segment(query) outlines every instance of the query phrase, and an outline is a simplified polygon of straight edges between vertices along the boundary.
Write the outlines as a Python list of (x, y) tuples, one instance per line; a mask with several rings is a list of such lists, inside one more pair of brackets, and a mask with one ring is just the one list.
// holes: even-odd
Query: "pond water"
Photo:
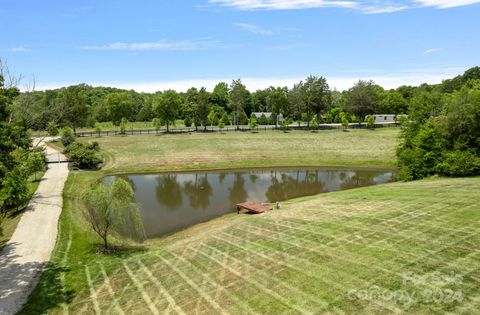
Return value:
[[(142, 217), (146, 233), (149, 238), (160, 236), (235, 211), (235, 204), (246, 201), (267, 202), (276, 202), (298, 197), (384, 183), (392, 181), (395, 175), (392, 170), (350, 169), (304, 168), (289, 168), (287, 169), (263, 169), (178, 173), (167, 173), (117, 176), (130, 182), (135, 192), (135, 199), (140, 204), (142, 211)], [(106, 182), (114, 180), (115, 176), (106, 177)]]

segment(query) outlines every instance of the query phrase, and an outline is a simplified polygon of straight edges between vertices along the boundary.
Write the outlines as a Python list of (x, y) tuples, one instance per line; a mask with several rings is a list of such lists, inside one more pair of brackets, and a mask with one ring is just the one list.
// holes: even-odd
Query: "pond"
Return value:
[[(142, 218), (146, 233), (149, 238), (156, 237), (179, 230), (192, 225), (209, 220), (224, 214), (234, 212), (235, 204), (246, 201), (267, 202), (275, 202), (303, 196), (391, 182), (395, 173), (391, 170), (369, 169), (292, 168), (278, 168), (276, 169), (257, 169), (180, 173), (167, 173), (118, 176), (131, 183), (135, 193), (135, 199), (140, 204), (142, 211)], [(116, 176), (109, 176), (105, 181), (112, 181)]]

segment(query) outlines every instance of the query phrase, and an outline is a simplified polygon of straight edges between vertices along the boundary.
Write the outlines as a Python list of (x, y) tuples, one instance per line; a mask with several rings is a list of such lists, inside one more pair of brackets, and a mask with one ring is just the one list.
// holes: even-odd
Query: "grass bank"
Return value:
[(286, 133), (276, 131), (213, 133), (201, 133), (166, 135), (141, 135), (85, 138), (81, 141), (98, 141), (107, 160), (103, 172), (109, 173), (130, 172), (145, 172), (165, 170), (182, 170), (206, 168), (228, 168), (274, 166), (348, 165), (389, 166), (395, 166), (395, 149), (398, 143), (399, 128), (384, 128), (373, 131), (365, 130), (351, 130), (347, 132), (333, 130), (314, 133), (306, 131), (293, 131)]
[[(258, 216), (228, 215), (162, 238), (148, 241), (141, 246), (117, 243), (125, 249), (118, 255), (104, 256), (95, 254), (91, 244), (101, 244), (86, 228), (79, 214), (78, 187), (84, 187), (89, 181), (89, 175), (75, 172), (68, 179), (64, 193), (65, 203), (59, 226), (60, 234), (52, 260), (22, 314), (70, 312), (76, 314), (107, 313), (143, 314), (164, 312), (213, 314), (220, 313), (319, 313), (324, 312), (378, 314), (407, 312), (420, 314), (447, 312), (473, 314), (480, 308), (480, 253), (478, 246), (480, 239), (480, 200), (476, 192), (480, 191), (480, 178), (454, 179), (437, 178), (409, 183), (395, 183), (313, 196), (285, 202), (282, 208)], [(405, 294), (414, 298), (408, 300)]]

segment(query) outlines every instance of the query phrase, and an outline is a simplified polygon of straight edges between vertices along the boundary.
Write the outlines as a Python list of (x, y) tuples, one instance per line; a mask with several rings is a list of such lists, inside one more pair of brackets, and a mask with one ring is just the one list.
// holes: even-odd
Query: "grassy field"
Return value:
[(99, 141), (107, 160), (104, 171), (72, 171), (64, 189), (64, 206), (59, 225), (59, 236), (52, 260), (22, 313), (105, 314), (152, 314), (169, 313), (192, 314), (250, 314), (339, 313), (356, 314), (415, 313), (420, 314), (449, 312), (471, 314), (480, 309), (480, 251), (478, 247), (480, 223), (480, 178), (458, 179), (435, 178), (416, 182), (390, 184), (319, 195), (285, 202), (282, 209), (256, 216), (230, 214), (159, 239), (150, 239), (139, 246), (120, 239), (112, 239), (120, 251), (111, 255), (99, 255), (94, 252), (102, 243), (88, 228), (81, 215), (83, 193), (92, 182), (107, 174), (119, 172), (276, 165), (354, 164), (384, 166), (394, 165), (398, 129), (382, 129), (374, 131), (358, 130), (348, 132), (332, 131), (320, 132), (199, 134), (89, 138), (82, 141)]
[(107, 159), (105, 170), (117, 172), (137, 172), (155, 170), (192, 169), (205, 168), (222, 168), (264, 166), (327, 165), (349, 164), (364, 165), (395, 166), (395, 149), (398, 143), (399, 128), (384, 128), (373, 131), (363, 130), (352, 130), (345, 132), (334, 130), (315, 133), (303, 131), (293, 131), (286, 133), (277, 131), (213, 133), (200, 133), (169, 135), (141, 135), (85, 138), (81, 141), (98, 141)]
[(163, 238), (148, 241), (141, 246), (132, 246), (127, 243), (119, 244), (125, 249), (117, 255), (105, 256), (94, 254), (91, 243), (100, 243), (92, 234), (86, 231), (78, 213), (76, 188), (84, 186), (86, 177), (73, 174), (68, 180), (65, 191), (65, 206), (60, 223), (60, 237), (52, 260), (23, 313), (122, 314), (174, 313), (231, 314), (249, 313), (278, 314), (331, 312), (356, 314), (415, 313), (421, 314), (447, 312), (473, 314), (480, 308), (480, 200), (476, 192), (480, 191), (480, 178), (458, 179), (435, 179), (406, 183), (395, 183), (326, 194), (290, 201), (280, 209), (258, 216), (228, 215)]
[[(11, 237), (15, 230), (21, 218), (24, 209), (18, 209), (20, 210), (8, 214), (4, 217), (0, 219), (0, 252)], [(28, 183), (29, 194), (33, 195), (34, 194), (40, 182), (39, 180), (33, 180), (36, 179), (32, 176)], [(43, 175), (43, 173), (37, 173), (36, 178), (41, 178)]]
[[(152, 123), (153, 122), (128, 122), (126, 128), (128, 130), (156, 130)], [(112, 122), (99, 122), (98, 125), (102, 131), (118, 131), (120, 130), (119, 126), (115, 126)], [(78, 128), (77, 132), (86, 132), (95, 131), (95, 128), (87, 127), (82, 128)], [(177, 120), (174, 127), (181, 128), (185, 127), (183, 120)], [(161, 130), (166, 129), (166, 126), (162, 126)]]

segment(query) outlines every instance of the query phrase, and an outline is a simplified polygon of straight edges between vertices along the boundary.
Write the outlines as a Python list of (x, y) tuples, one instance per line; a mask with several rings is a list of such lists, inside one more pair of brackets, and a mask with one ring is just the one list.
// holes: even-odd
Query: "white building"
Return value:
[(272, 112), (252, 112), (251, 115), (254, 115), (258, 120), (263, 114), (268, 120), (272, 114)]
[(386, 123), (395, 123), (397, 118), (401, 116), (407, 116), (405, 115), (384, 114), (376, 114), (378, 115), (373, 115), (375, 119), (375, 123), (377, 124)]

